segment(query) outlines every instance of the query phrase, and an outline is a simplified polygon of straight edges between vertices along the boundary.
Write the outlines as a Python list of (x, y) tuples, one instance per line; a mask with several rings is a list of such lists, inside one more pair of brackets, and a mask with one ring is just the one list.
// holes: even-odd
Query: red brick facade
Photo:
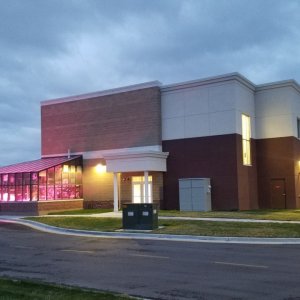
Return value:
[(42, 155), (53, 155), (65, 153), (70, 149), (72, 153), (79, 152), (136, 147), (144, 146), (157, 145), (161, 145), (161, 115), (160, 90), (157, 86), (149, 88), (98, 97), (79, 101), (65, 102), (56, 104), (42, 105), (41, 110), (42, 148)]

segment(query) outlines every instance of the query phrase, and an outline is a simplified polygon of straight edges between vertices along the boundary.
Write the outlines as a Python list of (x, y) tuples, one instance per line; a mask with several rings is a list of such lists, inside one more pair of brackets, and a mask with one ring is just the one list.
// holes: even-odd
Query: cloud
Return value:
[(296, 0), (259, 1), (231, 0), (82, 0), (53, 0), (49, 1), (31, 0), (0, 1), (0, 131), (1, 135), (0, 154), (0, 165), (40, 157), (40, 117), (39, 106), (41, 100), (83, 93), (153, 80), (159, 80), (166, 84), (238, 71), (256, 83), (261, 83), (292, 78), (300, 81), (300, 35), (299, 24), (300, 2)]

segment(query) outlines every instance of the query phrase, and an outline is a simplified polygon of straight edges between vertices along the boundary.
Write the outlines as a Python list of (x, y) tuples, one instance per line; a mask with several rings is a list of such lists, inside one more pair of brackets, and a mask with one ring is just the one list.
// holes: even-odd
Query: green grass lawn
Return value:
[(5, 278), (0, 278), (0, 300), (41, 300), (105, 300), (115, 300), (119, 299), (122, 300), (137, 299), (128, 296), (90, 290), (85, 290), (81, 289), (42, 283), (23, 280), (13, 280)]
[(241, 218), (250, 219), (276, 220), (300, 221), (300, 209), (286, 209), (282, 210), (270, 209), (260, 210), (236, 211), (221, 211), (199, 212), (185, 212), (174, 210), (169, 211), (167, 210), (160, 210), (159, 213), (160, 216), (181, 217), (201, 217), (206, 218), (210, 217), (215, 218), (228, 218), (241, 219)]
[[(250, 237), (300, 237), (300, 224), (286, 224), (264, 223), (227, 222), (196, 221), (170, 220), (160, 220), (159, 225), (164, 227), (151, 232), (156, 233), (185, 235), (215, 236)], [(111, 232), (122, 228), (122, 220), (113, 218), (102, 218), (70, 217), (66, 218), (62, 217), (31, 217), (26, 219), (37, 221), (46, 224), (59, 227), (100, 231), (109, 231)]]

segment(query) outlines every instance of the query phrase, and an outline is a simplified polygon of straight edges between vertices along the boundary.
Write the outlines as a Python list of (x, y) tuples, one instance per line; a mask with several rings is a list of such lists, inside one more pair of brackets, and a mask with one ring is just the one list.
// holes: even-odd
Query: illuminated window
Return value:
[(82, 198), (82, 173), (81, 160), (77, 159), (69, 162), (69, 165), (62, 165), (62, 164), (39, 171), (28, 172), (10, 173), (0, 174), (0, 201), (40, 201)]
[(148, 176), (148, 199), (146, 202), (145, 196), (145, 181), (144, 176), (133, 176), (132, 179), (132, 199), (133, 203), (147, 203), (147, 202), (152, 203), (152, 175)]
[(243, 165), (251, 165), (251, 122), (250, 117), (244, 114), (242, 114), (242, 145), (243, 161)]

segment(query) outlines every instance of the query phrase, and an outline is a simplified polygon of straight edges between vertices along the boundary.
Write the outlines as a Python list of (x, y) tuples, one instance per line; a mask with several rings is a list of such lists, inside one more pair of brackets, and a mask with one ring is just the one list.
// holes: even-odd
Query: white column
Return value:
[(118, 212), (118, 173), (114, 173), (114, 212)]
[(149, 188), (148, 190), (149, 186), (148, 175), (148, 171), (144, 171), (144, 176), (145, 192), (145, 203), (150, 203), (149, 198)]

